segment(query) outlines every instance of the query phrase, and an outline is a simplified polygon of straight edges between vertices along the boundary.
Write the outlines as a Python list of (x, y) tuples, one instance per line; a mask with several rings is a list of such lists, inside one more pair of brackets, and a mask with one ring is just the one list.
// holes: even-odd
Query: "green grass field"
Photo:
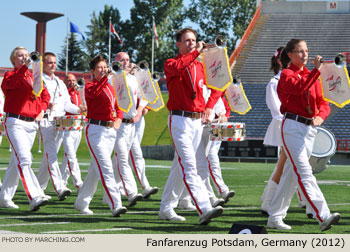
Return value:
[[(44, 233), (103, 234), (109, 233), (120, 234), (167, 234), (171, 233), (182, 234), (190, 233), (201, 234), (227, 234), (233, 223), (259, 225), (266, 226), (267, 218), (260, 215), (260, 197), (267, 180), (272, 172), (274, 164), (251, 163), (234, 163), (222, 162), (223, 174), (226, 183), (232, 189), (236, 191), (236, 195), (224, 207), (224, 212), (222, 217), (215, 219), (207, 226), (199, 226), (199, 217), (196, 212), (175, 210), (186, 218), (186, 223), (175, 223), (159, 220), (157, 216), (160, 204), (161, 195), (169, 173), (171, 161), (146, 160), (147, 170), (147, 175), (152, 186), (159, 186), (160, 192), (149, 199), (139, 202), (136, 206), (128, 207), (127, 199), (123, 197), (123, 205), (128, 208), (128, 212), (120, 218), (113, 218), (107, 205), (101, 203), (103, 192), (100, 184), (89, 208), (95, 213), (91, 216), (85, 216), (74, 210), (73, 205), (77, 195), (75, 191), (64, 201), (58, 201), (50, 183), (46, 193), (53, 197), (48, 204), (36, 212), (30, 212), (27, 199), (20, 184), (13, 201), (19, 205), (19, 209), (8, 209), (0, 208), (0, 233), (5, 231), (40, 234)], [(317, 176), (321, 188), (332, 212), (339, 212), (342, 217), (339, 224), (330, 229), (326, 234), (350, 234), (350, 166), (332, 166)], [(311, 234), (321, 234), (316, 220), (308, 219), (304, 209), (298, 208), (298, 200), (294, 197), (285, 222), (293, 227), (291, 231), (280, 231), (267, 229), (268, 233)], [(10, 155), (8, 151), (8, 143), (5, 137), (0, 148), (0, 177), (3, 179)], [(82, 142), (78, 154), (78, 158), (81, 163), (82, 177), (86, 176), (90, 158), (84, 142)], [(36, 171), (40, 164), (41, 154), (37, 153), (37, 142), (33, 149), (33, 167)], [(73, 187), (70, 179), (69, 188)]]

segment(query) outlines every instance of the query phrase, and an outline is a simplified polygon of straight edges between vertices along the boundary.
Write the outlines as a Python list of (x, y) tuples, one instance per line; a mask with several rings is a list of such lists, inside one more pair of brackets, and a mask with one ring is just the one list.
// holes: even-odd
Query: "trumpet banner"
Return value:
[(40, 55), (40, 60), (33, 62), (32, 62), (33, 80), (33, 88), (32, 93), (37, 97), (39, 97), (43, 89), (43, 84), (42, 75), (43, 69), (42, 58)]
[(346, 104), (350, 103), (350, 82), (346, 66), (342, 68), (337, 67), (335, 64), (323, 64), (321, 71), (320, 80), (322, 88), (322, 93), (324, 100), (325, 100), (334, 104), (340, 108), (344, 107)]
[(216, 47), (208, 50), (204, 50), (202, 54), (203, 62), (205, 73), (206, 82), (208, 87), (217, 90), (223, 91), (229, 86), (232, 81), (232, 77), (229, 65), (229, 61), (228, 59), (226, 46), (225, 48), (220, 47)]
[(154, 84), (156, 87), (157, 94), (159, 98), (158, 98), (154, 104), (148, 104), (146, 107), (150, 109), (151, 109), (156, 112), (163, 108), (164, 106), (164, 102), (161, 94), (161, 90), (160, 90), (158, 82), (155, 81)]
[(227, 88), (225, 93), (230, 107), (232, 111), (242, 115), (246, 114), (251, 108), (251, 106), (246, 96), (241, 83), (237, 84), (236, 84), (231, 83)]
[(135, 73), (135, 76), (137, 80), (140, 90), (142, 96), (144, 100), (145, 100), (150, 104), (154, 104), (159, 97), (157, 94), (157, 92), (151, 77), (151, 75), (148, 69), (147, 70), (137, 69)]
[(121, 70), (121, 72), (112, 76), (112, 84), (113, 84), (116, 95), (117, 101), (118, 106), (122, 111), (127, 113), (130, 109), (132, 104), (132, 100), (131, 96), (130, 91), (127, 84), (125, 72)]

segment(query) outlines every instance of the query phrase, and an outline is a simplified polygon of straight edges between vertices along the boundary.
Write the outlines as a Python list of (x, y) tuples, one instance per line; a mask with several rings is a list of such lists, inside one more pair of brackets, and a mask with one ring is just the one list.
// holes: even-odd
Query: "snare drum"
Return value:
[(245, 140), (245, 135), (246, 137), (245, 130), (245, 123), (240, 123), (227, 122), (223, 123), (211, 123), (210, 128), (210, 140), (213, 141), (241, 141)]
[(336, 140), (333, 134), (327, 129), (323, 127), (317, 127), (317, 134), (316, 134), (312, 152), (311, 156), (309, 160), (310, 164), (312, 167), (313, 174), (316, 174), (321, 172), (325, 170), (330, 162), (330, 158), (335, 154), (336, 148)]
[(1, 118), (0, 120), (0, 136), (5, 136), (6, 134), (5, 130), (4, 123)]
[(56, 131), (65, 131), (78, 130), (82, 130), (84, 127), (85, 116), (83, 115), (71, 115), (67, 116), (57, 117), (52, 118), (55, 120), (56, 124)]

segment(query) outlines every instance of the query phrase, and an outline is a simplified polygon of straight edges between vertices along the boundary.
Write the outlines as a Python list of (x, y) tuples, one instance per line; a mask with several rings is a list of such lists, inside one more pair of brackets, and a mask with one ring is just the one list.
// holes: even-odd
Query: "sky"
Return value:
[[(62, 49), (65, 44), (65, 39), (67, 32), (67, 17), (72, 22), (78, 26), (83, 33), (87, 32), (87, 27), (90, 23), (92, 12), (98, 13), (104, 9), (104, 5), (107, 4), (119, 9), (122, 21), (130, 17), (130, 10), (133, 6), (133, 0), (53, 0), (17, 0), (15, 1), (2, 1), (0, 11), (1, 36), (0, 37), (0, 67), (12, 67), (9, 57), (12, 50), (18, 46), (26, 47), (30, 53), (35, 50), (36, 21), (22, 15), (19, 13), (26, 12), (51, 12), (64, 14), (64, 16), (54, 19), (46, 23), (46, 51), (54, 52), (57, 55), (62, 52)], [(77, 39), (81, 39), (81, 35), (77, 34)]]

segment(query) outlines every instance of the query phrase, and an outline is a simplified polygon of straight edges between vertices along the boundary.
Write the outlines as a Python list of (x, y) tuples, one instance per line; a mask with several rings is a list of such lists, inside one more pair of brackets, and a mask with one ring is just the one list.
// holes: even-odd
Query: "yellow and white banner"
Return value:
[(231, 83), (227, 88), (225, 93), (230, 107), (232, 111), (242, 115), (246, 114), (251, 108), (251, 106), (246, 96), (241, 82), (235, 84)]
[(122, 71), (116, 74), (113, 74), (112, 79), (112, 83), (114, 87), (116, 95), (117, 101), (118, 106), (122, 111), (127, 113), (130, 109), (132, 104), (132, 100), (131, 96), (130, 91), (127, 84), (125, 72), (123, 71)]
[(337, 65), (333, 64), (323, 64), (321, 71), (320, 80), (322, 88), (322, 94), (325, 100), (334, 104), (340, 108), (344, 107), (346, 104), (350, 103), (350, 82), (349, 77), (346, 66), (340, 68), (336, 66)]
[(205, 73), (206, 82), (208, 87), (217, 90), (223, 91), (229, 86), (232, 81), (232, 77), (228, 59), (226, 47), (215, 47), (208, 50), (204, 50), (202, 54), (203, 62)]
[(157, 93), (156, 89), (153, 83), (151, 75), (148, 69), (145, 70), (141, 69), (137, 69), (135, 73), (135, 76), (137, 80), (140, 90), (142, 96), (144, 100), (145, 100), (150, 104), (154, 104), (157, 100), (159, 97)]
[(33, 80), (33, 88), (32, 93), (37, 97), (39, 97), (40, 96), (43, 89), (43, 84), (42, 75), (43, 69), (42, 58), (40, 55), (40, 60), (39, 60), (32, 62)]
[(156, 89), (158, 97), (159, 97), (154, 104), (149, 104), (146, 106), (156, 112), (163, 108), (164, 107), (164, 103), (161, 93), (161, 89), (160, 91), (159, 85), (157, 81), (154, 81), (154, 86), (156, 86)]

